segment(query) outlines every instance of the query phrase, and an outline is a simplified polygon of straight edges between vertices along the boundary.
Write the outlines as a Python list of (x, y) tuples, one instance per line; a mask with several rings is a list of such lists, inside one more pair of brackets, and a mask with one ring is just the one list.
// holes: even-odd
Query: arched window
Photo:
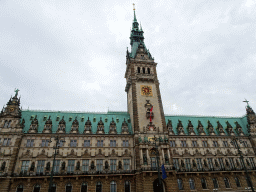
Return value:
[(205, 178), (202, 178), (201, 181), (202, 187), (203, 189), (207, 189), (207, 186)]
[(193, 179), (191, 177), (189, 180), (189, 185), (191, 190), (195, 190), (195, 184)]
[(53, 183), (51, 188), (51, 192), (56, 192), (56, 185), (57, 184)]
[(6, 120), (5, 119), (4, 128), (7, 128), (8, 126), (8, 121)]
[(116, 182), (115, 181), (111, 181), (110, 186), (110, 192), (116, 192)]
[(182, 179), (177, 179), (178, 184), (178, 188), (179, 190), (183, 190), (183, 183)]
[(143, 74), (145, 74), (145, 68), (143, 66)]
[(139, 74), (140, 72), (140, 67), (137, 67), (137, 70)]
[(131, 192), (130, 181), (125, 181), (125, 191), (123, 192)]
[(33, 192), (40, 192), (40, 185), (38, 184), (37, 183), (34, 187), (34, 188)]
[(102, 192), (102, 183), (101, 182), (97, 182), (96, 185), (96, 192)]
[(214, 188), (215, 189), (219, 188), (217, 179), (215, 178), (211, 179), (213, 180), (213, 184)]
[(237, 187), (241, 187), (240, 181), (238, 177), (235, 177), (235, 182)]
[(150, 73), (150, 68), (147, 68), (147, 71), (149, 75)]
[(87, 183), (82, 183), (81, 188), (81, 192), (87, 192)]
[(225, 187), (227, 188), (231, 188), (230, 185), (228, 178), (225, 177), (224, 179)]
[(66, 184), (66, 192), (72, 192), (72, 185), (73, 184), (70, 183)]
[(11, 126), (11, 119), (8, 124), (8, 128), (12, 127)]
[(17, 188), (16, 192), (23, 192), (23, 185), (18, 185)]

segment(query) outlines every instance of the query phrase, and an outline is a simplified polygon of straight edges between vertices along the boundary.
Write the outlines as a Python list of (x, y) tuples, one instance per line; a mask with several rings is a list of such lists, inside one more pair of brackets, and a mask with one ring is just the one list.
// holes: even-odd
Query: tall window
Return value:
[(70, 147), (77, 147), (77, 140), (70, 140)]
[(101, 182), (97, 182), (96, 185), (96, 192), (102, 192), (102, 183)]
[(150, 73), (150, 68), (147, 68), (148, 72), (149, 75)]
[(223, 145), (224, 147), (228, 147), (228, 142), (227, 141), (223, 141)]
[(54, 173), (59, 173), (60, 164), (60, 160), (55, 160), (54, 169)]
[(170, 141), (170, 147), (175, 147), (176, 146), (175, 141)]
[(7, 128), (8, 126), (8, 121), (6, 120), (4, 124), (4, 128)]
[(58, 145), (59, 147), (63, 147), (64, 143), (64, 141), (63, 140), (59, 140)]
[(4, 146), (9, 146), (11, 141), (11, 138), (4, 138), (3, 145)]
[(56, 192), (56, 185), (57, 184), (53, 183), (51, 188), (51, 192)]
[(248, 145), (247, 141), (243, 141), (243, 143), (244, 147), (248, 147)]
[(72, 185), (73, 184), (70, 183), (66, 184), (66, 192), (72, 192)]
[(38, 184), (37, 183), (34, 187), (33, 192), (40, 192), (40, 185)]
[(213, 141), (213, 147), (218, 147), (218, 142), (217, 141)]
[(201, 181), (202, 187), (203, 189), (207, 189), (207, 186), (205, 178), (202, 178)]
[(33, 139), (28, 139), (27, 142), (26, 147), (33, 147), (34, 141)]
[(177, 179), (178, 184), (178, 188), (179, 190), (183, 190), (183, 183), (182, 179)]
[(18, 185), (17, 188), (16, 192), (23, 192), (23, 185)]
[(229, 158), (230, 165), (233, 170), (235, 167), (234, 161), (233, 158)]
[(208, 147), (208, 145), (207, 141), (202, 141), (203, 145), (203, 147)]
[(178, 170), (179, 168), (179, 163), (178, 159), (173, 159), (173, 163), (175, 170)]
[(191, 190), (195, 190), (195, 184), (193, 179), (191, 177), (189, 180), (189, 185)]
[(81, 192), (87, 192), (87, 183), (82, 183), (81, 188)]
[(50, 140), (42, 140), (41, 147), (48, 147), (49, 141)]
[(110, 162), (110, 170), (112, 171), (116, 171), (116, 159), (111, 159)]
[(250, 157), (249, 156), (249, 160), (252, 168), (255, 168), (254, 158)]
[(124, 166), (124, 170), (130, 170), (130, 159), (124, 159), (123, 162)]
[(96, 160), (96, 167), (97, 171), (102, 171), (103, 169), (103, 160)]
[(116, 192), (116, 182), (115, 181), (111, 181), (110, 186), (110, 192)]
[(130, 181), (125, 181), (125, 191), (123, 192), (131, 192), (130, 183)]
[(238, 177), (235, 177), (235, 182), (237, 187), (241, 187), (240, 181)]
[(29, 167), (30, 161), (22, 161), (21, 171), (23, 172), (27, 172)]
[(139, 74), (140, 72), (140, 67), (137, 67), (137, 70)]
[(208, 164), (210, 169), (214, 169), (212, 158), (207, 158)]
[(123, 147), (129, 147), (129, 144), (128, 140), (123, 140)]
[(231, 188), (230, 185), (229, 181), (227, 177), (224, 178), (225, 187), (227, 188)]
[(212, 181), (213, 179), (213, 183), (214, 189), (215, 189), (219, 188), (217, 178), (213, 178)]
[(197, 141), (192, 141), (192, 145), (193, 147), (197, 147)]
[(90, 147), (90, 140), (84, 140), (84, 147)]
[(156, 167), (156, 158), (155, 157), (151, 157), (151, 166), (154, 170)]
[(89, 171), (89, 160), (87, 159), (88, 160), (83, 160), (82, 163), (82, 171), (85, 172)]
[(116, 147), (116, 140), (110, 140), (110, 147)]
[(73, 173), (74, 171), (75, 164), (75, 160), (68, 160), (68, 164), (67, 171), (69, 173)]
[(97, 147), (103, 147), (103, 140), (98, 140), (97, 143)]
[(218, 158), (218, 159), (221, 169), (224, 169), (224, 165), (223, 160), (222, 158)]
[(45, 160), (39, 160), (37, 164), (37, 173), (39, 174), (44, 172), (44, 168)]
[(143, 74), (145, 74), (145, 68), (143, 66), (143, 70), (142, 68), (143, 71)]
[(185, 161), (186, 170), (191, 170), (191, 160), (188, 158), (186, 158)]
[(187, 145), (186, 141), (181, 141), (181, 147), (187, 147)]
[(202, 163), (201, 158), (196, 158), (197, 166), (198, 169), (202, 169)]

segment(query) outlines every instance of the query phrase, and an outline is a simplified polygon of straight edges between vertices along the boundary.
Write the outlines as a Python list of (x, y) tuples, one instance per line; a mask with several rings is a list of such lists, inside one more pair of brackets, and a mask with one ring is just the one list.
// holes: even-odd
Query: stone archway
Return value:
[(165, 184), (163, 180), (161, 178), (161, 182), (163, 186), (162, 189), (162, 191), (160, 190), (161, 188), (159, 183), (159, 179), (158, 178), (154, 180), (153, 184), (153, 188), (154, 192), (161, 192), (165, 192)]

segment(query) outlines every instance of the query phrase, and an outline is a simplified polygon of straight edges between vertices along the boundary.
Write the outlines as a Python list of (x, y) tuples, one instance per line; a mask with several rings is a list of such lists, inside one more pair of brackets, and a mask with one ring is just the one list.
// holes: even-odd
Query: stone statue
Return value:
[(19, 91), (21, 90), (15, 89), (14, 92), (16, 92), (15, 96), (16, 98), (18, 94), (18, 90)]

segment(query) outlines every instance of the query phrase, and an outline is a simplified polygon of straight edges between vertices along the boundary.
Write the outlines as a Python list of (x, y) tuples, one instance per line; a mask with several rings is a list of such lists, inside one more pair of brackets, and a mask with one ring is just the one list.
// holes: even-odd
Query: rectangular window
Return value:
[(26, 147), (33, 147), (34, 140), (32, 139), (28, 139), (27, 142)]
[(103, 140), (98, 140), (97, 143), (97, 147), (103, 147)]
[(243, 143), (244, 147), (248, 147), (248, 145), (247, 141), (243, 141)]
[(124, 170), (130, 170), (130, 159), (124, 159), (123, 162), (124, 166)]
[(112, 171), (116, 171), (116, 160), (115, 159), (111, 159), (110, 162), (110, 170)]
[(90, 140), (84, 140), (84, 147), (90, 147)]
[(82, 171), (85, 172), (89, 171), (89, 160), (83, 160), (82, 163)]
[(221, 169), (224, 169), (224, 165), (223, 160), (222, 158), (218, 158), (218, 159), (220, 166)]
[(4, 146), (9, 146), (10, 144), (11, 138), (4, 138), (3, 145)]
[(27, 172), (29, 167), (30, 161), (22, 161), (21, 171), (23, 172)]
[(70, 147), (77, 147), (77, 140), (70, 140)]
[(213, 147), (218, 147), (218, 142), (217, 141), (213, 141)]
[(170, 141), (170, 147), (176, 147), (176, 145), (175, 141)]
[(60, 160), (55, 160), (54, 168), (53, 172), (54, 170), (54, 173), (59, 173), (60, 164)]
[(178, 159), (173, 159), (173, 164), (175, 168), (175, 170), (179, 170), (179, 163)]
[(223, 141), (223, 145), (224, 147), (228, 147), (228, 142), (227, 141)]
[(181, 146), (183, 147), (187, 147), (187, 145), (186, 141), (181, 141)]
[(63, 140), (59, 140), (58, 145), (59, 147), (63, 147), (64, 143), (64, 141)]
[(49, 141), (50, 140), (42, 140), (41, 148), (42, 147), (48, 147)]
[(254, 158), (250, 157), (249, 160), (252, 168), (255, 168)]
[(96, 160), (96, 167), (97, 171), (102, 171), (103, 169), (103, 160)]
[(207, 141), (203, 141), (203, 147), (208, 147), (208, 145)]
[(45, 160), (38, 160), (37, 167), (37, 173), (39, 174), (44, 172), (44, 168)]
[(186, 170), (191, 170), (191, 160), (188, 158), (186, 158), (185, 161)]
[(212, 158), (207, 158), (208, 164), (210, 169), (214, 169)]
[(151, 167), (154, 169), (156, 169), (156, 163), (157, 165), (156, 161), (156, 158), (155, 157), (151, 157)]
[(192, 141), (192, 145), (193, 147), (197, 147), (197, 141)]
[(235, 167), (234, 161), (233, 158), (228, 158), (230, 163), (231, 168), (234, 169)]
[(128, 140), (123, 140), (123, 147), (129, 147), (129, 144)]
[(110, 140), (110, 147), (116, 147), (116, 140)]
[(73, 173), (74, 171), (75, 164), (75, 160), (68, 160), (68, 164), (67, 171), (69, 173)]
[(196, 158), (197, 166), (197, 167), (200, 171), (202, 168), (202, 163), (201, 158)]

